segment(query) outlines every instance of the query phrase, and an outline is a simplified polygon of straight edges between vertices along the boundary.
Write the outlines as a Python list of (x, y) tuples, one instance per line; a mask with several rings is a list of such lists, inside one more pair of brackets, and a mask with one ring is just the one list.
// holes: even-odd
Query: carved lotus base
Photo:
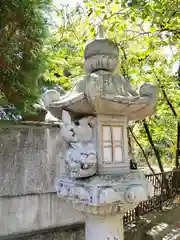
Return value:
[(85, 214), (86, 215), (96, 215), (100, 216), (115, 215), (118, 213), (122, 213), (123, 215), (129, 210), (133, 209), (137, 207), (137, 204), (125, 203), (124, 203), (121, 201), (114, 202), (112, 203), (97, 205), (88, 204), (76, 201), (72, 201), (73, 207), (77, 210)]
[(79, 210), (87, 213), (103, 215), (116, 213), (117, 212), (125, 212), (128, 210), (134, 209), (139, 203), (139, 202), (147, 200), (148, 198), (152, 196), (153, 188), (151, 183), (147, 180), (142, 172), (137, 170), (133, 170), (127, 174), (117, 176), (113, 175), (96, 175), (87, 179), (79, 180), (75, 180), (71, 179), (66, 176), (62, 176), (60, 180), (58, 181), (56, 186), (57, 190), (58, 196), (72, 202), (75, 207)]

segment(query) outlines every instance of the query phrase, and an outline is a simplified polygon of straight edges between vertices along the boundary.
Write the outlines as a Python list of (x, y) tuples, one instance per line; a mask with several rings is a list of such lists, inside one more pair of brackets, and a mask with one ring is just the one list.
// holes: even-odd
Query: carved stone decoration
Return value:
[[(91, 212), (91, 214), (103, 214), (103, 215), (115, 213), (115, 208), (118, 213), (119, 212), (125, 212), (134, 208), (142, 201), (148, 200), (152, 195), (153, 188), (151, 183), (145, 178), (143, 173), (137, 170), (120, 176), (107, 175), (101, 176), (96, 175), (91, 177), (87, 179), (80, 179), (75, 182), (69, 179), (65, 176), (58, 181), (56, 188), (59, 196), (63, 198), (66, 197), (77, 205), (78, 210), (86, 204), (86, 209), (83, 209), (83, 211)], [(102, 209), (106, 206), (106, 210), (102, 210)], [(118, 209), (114, 207), (118, 205)], [(151, 186), (151, 192), (150, 189), (150, 184)], [(96, 209), (95, 213), (93, 211)], [(101, 210), (101, 206), (103, 207)]]
[(125, 198), (127, 202), (132, 203), (137, 203), (137, 204), (142, 201), (146, 201), (148, 198), (149, 197), (147, 193), (143, 188), (142, 186), (130, 186), (130, 187), (125, 193)]
[(119, 192), (114, 190), (113, 188), (109, 187), (107, 188), (106, 188), (100, 192), (99, 201), (100, 204), (111, 204), (113, 202), (123, 202), (124, 199), (123, 198), (119, 193)]
[(108, 71), (100, 69), (96, 69), (98, 70), (92, 73), (80, 80), (67, 96), (62, 98), (54, 103), (50, 104), (49, 111), (55, 116), (61, 118), (62, 114), (62, 110), (65, 109), (71, 112), (81, 115), (81, 114), (88, 115), (96, 115), (97, 111), (100, 114), (104, 114), (108, 111), (109, 114), (113, 115), (117, 115), (117, 112), (121, 113), (122, 116), (127, 116), (128, 120), (141, 120), (148, 116), (152, 115), (155, 109), (156, 104), (157, 100), (157, 96), (158, 90), (157, 85), (150, 83), (145, 83), (140, 86), (138, 91), (131, 86), (130, 81), (122, 76), (115, 75)]
[(50, 123), (59, 123), (60, 121), (60, 120), (52, 115), (47, 109), (49, 105), (55, 101), (61, 100), (60, 99), (60, 93), (57, 91), (53, 89), (50, 89), (45, 92), (38, 101), (38, 102), (33, 105), (36, 110), (38, 110), (38, 115), (31, 115), (25, 118), (24, 120), (31, 121), (43, 121)]
[(73, 122), (70, 115), (67, 111), (63, 111), (62, 114), (62, 119), (63, 123), (61, 131), (62, 136), (68, 144), (68, 148), (65, 154), (66, 170), (66, 172), (70, 178), (83, 178), (91, 176), (95, 174), (96, 173), (97, 161), (96, 152), (93, 141), (93, 135), (94, 117), (90, 116), (81, 118)]
[(91, 73), (95, 71), (93, 70), (102, 69), (107, 71), (114, 72), (115, 71), (117, 66), (119, 55), (118, 47), (111, 41), (107, 39), (102, 39), (102, 38), (93, 41), (87, 45), (87, 46), (85, 49), (85, 53), (84, 55), (85, 59), (84, 68), (87, 73)]
[(49, 89), (51, 90), (48, 90), (43, 94), (41, 98), (45, 107), (47, 107), (52, 103), (56, 101), (59, 101), (61, 99), (61, 95), (60, 94), (57, 90), (53, 89)]

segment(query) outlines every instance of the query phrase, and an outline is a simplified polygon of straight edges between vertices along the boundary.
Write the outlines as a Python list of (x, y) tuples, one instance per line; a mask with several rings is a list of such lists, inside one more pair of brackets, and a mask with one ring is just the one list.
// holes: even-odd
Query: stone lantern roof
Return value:
[(73, 117), (77, 115), (81, 116), (102, 114), (111, 115), (118, 115), (126, 116), (128, 120), (140, 120), (148, 116), (152, 115), (155, 109), (157, 98), (157, 86), (149, 83), (145, 83), (139, 87), (138, 92), (132, 87), (128, 79), (127, 79), (114, 73), (117, 68), (119, 60), (119, 50), (117, 44), (110, 40), (100, 37), (91, 42), (85, 47), (84, 56), (84, 68), (88, 75), (78, 82), (74, 88), (66, 95), (59, 100), (50, 105), (49, 111), (56, 117), (61, 118), (61, 113), (63, 109), (69, 111)]

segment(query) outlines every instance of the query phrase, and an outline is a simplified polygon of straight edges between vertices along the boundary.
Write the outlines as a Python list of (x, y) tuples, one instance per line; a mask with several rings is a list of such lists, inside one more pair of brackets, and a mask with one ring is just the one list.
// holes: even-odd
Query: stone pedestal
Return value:
[(142, 172), (137, 170), (129, 171), (129, 173), (118, 175), (98, 175), (94, 176), (84, 179), (78, 179), (74, 180), (66, 176), (62, 176), (60, 180), (58, 181), (56, 186), (59, 197), (63, 198), (72, 203), (75, 209), (81, 212), (85, 215), (85, 240), (123, 240), (124, 233), (123, 228), (123, 217), (126, 212), (133, 209), (142, 201), (146, 200), (152, 196), (152, 187), (151, 183), (147, 180)]
[(86, 216), (85, 225), (85, 239), (88, 240), (122, 240), (124, 239), (123, 220), (123, 215), (121, 214), (115, 214), (117, 215), (98, 216), (94, 216), (90, 215)]

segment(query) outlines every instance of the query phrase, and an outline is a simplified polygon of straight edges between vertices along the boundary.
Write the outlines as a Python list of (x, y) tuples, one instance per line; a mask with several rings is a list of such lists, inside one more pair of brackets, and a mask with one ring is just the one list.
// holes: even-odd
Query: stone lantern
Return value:
[(141, 171), (130, 169), (130, 163), (128, 159), (128, 150), (127, 127), (128, 121), (133, 120), (140, 120), (152, 114), (155, 109), (157, 97), (157, 88), (155, 84), (143, 83), (137, 92), (131, 85), (129, 80), (115, 73), (119, 60), (119, 53), (118, 46), (113, 42), (100, 36), (86, 46), (84, 56), (85, 60), (84, 64), (84, 68), (88, 75), (78, 82), (71, 92), (64, 96), (59, 100), (50, 105), (49, 111), (56, 117), (62, 118), (63, 122), (61, 131), (62, 135), (67, 143), (67, 149), (64, 154), (64, 158), (66, 165), (66, 171), (65, 175), (61, 176), (57, 184), (57, 188), (58, 196), (66, 200), (71, 201), (75, 208), (85, 214), (85, 240), (124, 240), (123, 221), (123, 217), (126, 212), (133, 209), (142, 201), (146, 200), (152, 196), (152, 186)]

